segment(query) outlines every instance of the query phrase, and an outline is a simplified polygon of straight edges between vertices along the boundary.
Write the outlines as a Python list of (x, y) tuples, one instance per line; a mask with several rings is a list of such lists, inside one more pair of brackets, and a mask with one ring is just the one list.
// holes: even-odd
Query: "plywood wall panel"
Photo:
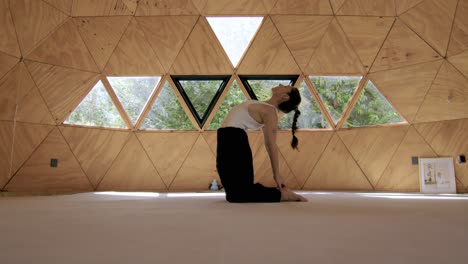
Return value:
[(402, 22), (397, 19), (397, 20), (393, 26), (391, 31), (377, 57), (371, 70), (372, 72), (391, 69), (411, 65), (426, 62), (437, 60), (442, 57), (428, 45), (409, 28)]
[(425, 122), (447, 120), (466, 118), (468, 117), (467, 104), (468, 106), (468, 79), (466, 78), (460, 73), (448, 62), (444, 62), (432, 86), (428, 92), (415, 118), (415, 122)]
[(293, 15), (289, 16), (283, 15), (280, 16), (276, 15), (272, 17), (273, 21), (282, 37), (301, 69), (305, 69), (305, 68), (309, 62), (312, 55), (319, 44), (329, 25), (333, 17), (331, 16), (301, 16)]
[(394, 1), (384, 0), (346, 0), (337, 14), (340, 15), (349, 15), (370, 16), (395, 16), (395, 6)]
[(424, 1), (425, 0), (395, 0), (396, 10), (397, 15), (400, 15), (405, 12), (414, 7), (420, 3)]
[(11, 159), (12, 149), (14, 130), (14, 126), (13, 122), (0, 121), (0, 189), (4, 186), (10, 178)]
[(453, 26), (447, 54), (450, 57), (461, 53), (468, 50), (468, 16), (466, 15), (468, 12), (468, 1), (464, 0), (460, 0), (458, 4)]
[[(93, 190), (88, 179), (82, 170), (77, 160), (76, 160), (58, 128), (54, 128), (44, 141), (39, 146), (26, 162), (11, 180), (5, 188), (7, 191), (16, 192), (49, 192), (53, 191), (58, 192), (72, 192), (89, 191)], [(52, 159), (58, 159), (58, 167), (52, 168), (50, 165)]]
[(272, 14), (300, 14), (307, 15), (305, 14), (312, 15), (333, 15), (333, 10), (332, 12), (331, 6), (328, 0), (299, 0), (295, 1), (283, 0), (278, 0), (273, 9), (269, 12)]
[(43, 124), (55, 125), (56, 123), (48, 108), (41, 95), (35, 86), (18, 104), (15, 119), (16, 121), (32, 123)]
[(323, 190), (372, 190), (372, 187), (362, 171), (357, 164), (337, 134), (334, 134), (331, 140), (314, 169), (304, 185), (303, 189), (314, 190), (322, 189)]
[(129, 132), (107, 130), (101, 129), (93, 129), (73, 127), (67, 127), (69, 126), (60, 128), (65, 139), (68, 143), (72, 151), (81, 165), (83, 170), (90, 180), (94, 188), (95, 188), (102, 179), (125, 144), (129, 136)]
[(228, 58), (205, 18), (200, 17), (177, 57), (170, 71), (173, 74), (189, 75), (194, 74), (232, 74), (233, 70)]
[(136, 10), (138, 1), (136, 0), (74, 0), (72, 8), (72, 16), (103, 16), (126, 15), (134, 15)]
[(394, 18), (384, 17), (360, 17), (345, 16), (337, 18), (339, 23), (349, 40), (353, 48), (356, 52), (363, 64), (364, 68), (369, 69), (382, 45), (390, 29), (394, 22)]
[(336, 19), (334, 19), (331, 23), (310, 61), (305, 71), (308, 74), (363, 74), (367, 71), (363, 66), (359, 58), (353, 49), (351, 44), (344, 33)]
[(139, 4), (136, 13), (137, 16), (151, 16), (174, 15), (198, 15), (199, 11), (198, 10), (191, 0), (143, 0), (139, 2)]
[(0, 0), (0, 36), (2, 36), (0, 39), (0, 51), (4, 52), (8, 54), (16, 57), (20, 57), (21, 55), (15, 29), (11, 15), (8, 0)]
[(442, 64), (443, 60), (436, 61), (410, 66), (374, 73), (369, 75), (370, 80), (374, 83), (379, 90), (396, 109), (400, 113), (401, 113), (408, 122), (412, 122), (425, 96), (436, 76), (438, 71)]
[(402, 21), (403, 21), (434, 48), (437, 52), (443, 56), (446, 55), (450, 34), (458, 0), (448, 0), (444, 1), (432, 0), (427, 0), (411, 9), (400, 17)]
[(0, 52), (0, 78), (4, 77), (4, 75), (8, 73), (19, 61), (19, 59), (15, 57), (9, 55), (2, 52)]
[(158, 173), (140, 143), (135, 134), (131, 134), (129, 139), (98, 186), (97, 190), (130, 190), (135, 191), (140, 190), (164, 190), (166, 187)]
[(464, 52), (455, 56), (448, 58), (448, 61), (460, 71), (464, 76), (468, 78), (468, 50)]
[(300, 70), (292, 55), (278, 31), (270, 18), (267, 17), (254, 38), (251, 45), (247, 51), (243, 59), (240, 63), (238, 71), (239, 74), (296, 74), (300, 73)]
[(58, 9), (68, 15), (72, 14), (71, 13), (72, 8), (73, 0), (43, 0), (47, 3)]
[(160, 133), (137, 133), (137, 136), (155, 166), (161, 177), (167, 186), (171, 184), (196, 141), (200, 133), (186, 133), (184, 132), (180, 133), (176, 132), (170, 133), (162, 132)]
[(341, 8), (343, 4), (346, 0), (330, 0), (330, 3), (333, 10), (334, 14), (337, 14), (338, 12)]
[(19, 79), (20, 70), (19, 65), (11, 71), (4, 77), (0, 81), (0, 120), (10, 121), (14, 120), (16, 110), (17, 94)]
[(145, 37), (145, 35), (138, 25), (135, 19), (132, 19), (127, 29), (110, 59), (104, 71), (105, 74), (112, 75), (134, 75), (138, 76), (157, 75), (163, 75), (165, 72), (156, 55)]
[(198, 18), (197, 16), (161, 16), (159, 17), (137, 17), (136, 20), (143, 31), (146, 38), (159, 58), (160, 62), (165, 70), (169, 71), (175, 59), (193, 28)]
[(102, 71), (120, 40), (130, 22), (131, 17), (127, 16), (117, 16), (115, 17), (86, 17), (74, 18), (74, 22), (78, 28), (83, 40), (94, 59), (100, 71)]
[(405, 137), (393, 156), (393, 157), (380, 179), (376, 187), (376, 190), (381, 191), (412, 192), (418, 192), (420, 188), (419, 185), (419, 165), (412, 165), (411, 161), (411, 157), (436, 157), (437, 155), (418, 133), (414, 127), (410, 127)]
[(235, 1), (227, 0), (208, 0), (202, 12), (203, 15), (251, 15), (266, 14), (267, 12), (266, 8), (262, 1), (254, 0), (239, 0)]

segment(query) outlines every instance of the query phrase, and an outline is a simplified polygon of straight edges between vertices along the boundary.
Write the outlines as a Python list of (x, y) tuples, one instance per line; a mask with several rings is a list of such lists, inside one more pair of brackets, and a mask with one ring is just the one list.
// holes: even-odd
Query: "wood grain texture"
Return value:
[(443, 57), (446, 55), (452, 24), (454, 18), (458, 0), (449, 0), (443, 1), (431, 0), (427, 0), (420, 4), (400, 16), (400, 19), (406, 23), (411, 28), (421, 37), (426, 41)]
[(438, 71), (442, 64), (443, 60), (440, 60), (432, 62), (404, 67), (396, 69), (369, 74), (369, 78), (379, 90), (397, 110), (400, 114), (401, 113), (408, 122), (412, 122), (425, 96), (437, 74)]
[(262, 1), (254, 0), (239, 0), (235, 1), (227, 0), (208, 0), (202, 12), (203, 15), (256, 15), (267, 14), (267, 11)]
[(468, 50), (464, 52), (455, 56), (448, 58), (448, 61), (460, 71), (464, 76), (468, 78)]
[(202, 13), (203, 9), (207, 2), (207, 0), (192, 0), (193, 5), (194, 5), (200, 14)]
[(425, 0), (395, 0), (396, 12), (398, 16), (405, 12), (414, 7)]
[(349, 40), (351, 45), (363, 64), (364, 68), (369, 69), (382, 45), (390, 29), (394, 22), (394, 18), (384, 17), (348, 17), (344, 16), (337, 18), (342, 28)]
[(310, 176), (307, 180), (303, 188), (309, 190), (351, 190), (355, 191), (362, 190), (372, 190), (372, 187), (362, 171), (357, 164), (337, 134), (334, 134), (331, 139), (330, 142), (317, 163)]
[(4, 78), (0, 79), (0, 120), (9, 121), (13, 121), (15, 116), (16, 110), (17, 97), (20, 71), (19, 65), (8, 73)]
[(373, 186), (376, 185), (385, 169), (390, 161), (393, 155), (405, 136), (409, 126), (398, 126), (394, 127), (370, 128), (343, 130), (337, 132), (349, 151)]
[(468, 12), (468, 1), (464, 0), (460, 0), (458, 4), (453, 26), (447, 54), (450, 57), (461, 53), (468, 50), (468, 16), (466, 15)]
[(138, 0), (74, 0), (72, 8), (72, 16), (103, 16), (126, 15), (134, 15), (137, 7)]
[(137, 17), (136, 20), (143, 31), (146, 38), (158, 57), (165, 71), (168, 72), (181, 49), (193, 28), (198, 18), (197, 16), (162, 16), (158, 17)]
[[(468, 119), (461, 119), (463, 120), (445, 121), (432, 123), (416, 124), (415, 127), (420, 134), (430, 145), (439, 156), (444, 157), (452, 157), (456, 160), (457, 156), (463, 153), (468, 153), (468, 142), (466, 139), (468, 135)], [(463, 186), (468, 186), (468, 166), (465, 164), (454, 163), (456, 177), (462, 182)]]
[(420, 38), (409, 28), (402, 22), (397, 19), (376, 59), (372, 68), (371, 69), (372, 72), (391, 69), (415, 64), (437, 60), (441, 58), (441, 56)]
[(101, 190), (128, 190), (135, 191), (158, 190), (164, 190), (166, 187), (158, 173), (140, 143), (136, 136), (132, 133), (130, 137), (120, 153), (114, 161), (112, 165), (96, 189)]
[(353, 49), (351, 44), (343, 31), (339, 25), (336, 19), (332, 21), (310, 61), (305, 71), (308, 74), (363, 74), (367, 71), (363, 66), (358, 56)]
[(41, 95), (37, 87), (35, 87), (18, 103), (15, 119), (16, 121), (23, 122), (42, 124), (55, 125), (56, 123), (46, 104)]
[(128, 132), (99, 129), (94, 129), (71, 127), (60, 127), (63, 135), (80, 164), (83, 170), (90, 180), (94, 188), (95, 188), (102, 179), (122, 149), (128, 138), (130, 133)]
[(395, 6), (394, 1), (384, 0), (346, 0), (337, 14), (340, 15), (348, 15), (369, 16), (395, 16)]
[(217, 154), (217, 131), (204, 130), (201, 134), (204, 138), (211, 150), (214, 156), (218, 155)]
[(466, 118), (468, 117), (467, 104), (468, 106), (468, 79), (466, 78), (460, 73), (448, 62), (444, 62), (438, 74), (426, 96), (415, 118), (415, 122), (425, 122), (447, 120)]
[(330, 0), (330, 3), (333, 10), (334, 14), (337, 14), (338, 12), (341, 8), (343, 4), (346, 0)]
[(169, 186), (174, 179), (183, 163), (197, 139), (200, 133), (184, 133), (172, 132), (170, 133), (138, 133), (136, 134), (140, 141), (159, 173), (166, 186)]
[[(13, 177), (5, 188), (7, 191), (18, 192), (47, 191), (67, 191), (69, 192), (92, 191), (93, 189), (89, 181), (80, 166), (78, 162), (73, 155), (58, 128), (54, 128), (44, 141), (39, 146), (21, 168)], [(58, 167), (52, 168), (50, 165), (51, 159), (58, 159)]]
[(270, 18), (267, 17), (254, 38), (242, 61), (237, 72), (240, 74), (296, 74), (300, 73), (300, 70), (287, 46)]
[(49, 4), (63, 12), (68, 15), (71, 15), (73, 0), (42, 0)]
[(136, 13), (137, 16), (156, 16), (179, 15), (198, 15), (199, 11), (191, 0), (143, 0), (139, 2), (139, 4)]
[(87, 72), (51, 65), (28, 61), (25, 62), (44, 99), (55, 120), (59, 124), (64, 121), (67, 117), (81, 101), (91, 89), (97, 81), (98, 75), (94, 73)]
[(19, 59), (2, 52), (0, 52), (0, 78), (4, 77), (4, 75), (8, 73), (19, 61)]
[(10, 1), (10, 9), (17, 33), (19, 43), (23, 56), (28, 54), (38, 43), (61, 25), (67, 18), (66, 14), (63, 13), (43, 1), (31, 0), (17, 0), (13, 1)]
[(4, 52), (8, 54), (16, 57), (20, 57), (21, 55), (15, 29), (11, 15), (8, 0), (0, 0), (0, 36), (2, 36), (0, 39), (0, 51)]
[(419, 192), (420, 188), (419, 183), (419, 165), (412, 165), (411, 161), (411, 157), (436, 157), (436, 154), (418, 133), (414, 127), (410, 127), (405, 137), (396, 151), (393, 156), (392, 159), (382, 175), (378, 183), (375, 188), (378, 191), (407, 192)]
[(115, 49), (104, 71), (105, 74), (112, 75), (133, 75), (137, 76), (158, 75), (164, 74), (165, 72), (156, 55), (145, 37), (145, 35), (138, 25), (135, 19), (133, 18), (119, 43)]
[(10, 175), (14, 175), (40, 144), (49, 134), (55, 126), (48, 125), (36, 124), (32, 124), (17, 122), (15, 128), (14, 142), (13, 146), (12, 159), (12, 169)]
[(272, 14), (291, 14), (314, 15), (333, 15), (333, 10), (332, 12), (331, 6), (328, 0), (299, 0), (295, 1), (283, 0), (278, 0), (273, 9), (269, 12)]
[(0, 121), (0, 188), (1, 190), (10, 178), (11, 159), (14, 131), (14, 126), (13, 122)]
[(231, 74), (233, 71), (231, 64), (221, 45), (214, 34), (205, 18), (200, 17), (174, 62), (170, 71), (171, 74), (191, 75), (194, 74)]
[(270, 13), (273, 8), (278, 0), (264, 0), (261, 2), (263, 2), (265, 9), (267, 13)]
[(332, 16), (301, 16), (293, 15), (289, 16), (283, 15), (279, 16), (275, 14), (272, 19), (284, 41), (294, 57), (301, 69), (305, 69), (305, 68), (309, 62), (312, 55), (319, 44), (329, 25), (333, 18)]
[(119, 16), (117, 17), (86, 17), (74, 18), (73, 20), (77, 27), (83, 40), (95, 61), (100, 71), (102, 71), (120, 40), (130, 22), (131, 17), (127, 16)]

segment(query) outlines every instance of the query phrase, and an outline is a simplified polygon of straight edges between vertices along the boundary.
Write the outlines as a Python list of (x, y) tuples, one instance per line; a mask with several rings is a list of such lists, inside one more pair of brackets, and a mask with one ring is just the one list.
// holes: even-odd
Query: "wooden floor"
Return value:
[(196, 194), (120, 193), (90, 193), (56, 196), (12, 197), (0, 197), (0, 262), (4, 264), (17, 263), (227, 263), (420, 263), (428, 264), (461, 263), (468, 261), (468, 195), (438, 196), (373, 193), (328, 193), (310, 192), (304, 194), (310, 201), (306, 203), (254, 204), (230, 204), (225, 202), (223, 193)]

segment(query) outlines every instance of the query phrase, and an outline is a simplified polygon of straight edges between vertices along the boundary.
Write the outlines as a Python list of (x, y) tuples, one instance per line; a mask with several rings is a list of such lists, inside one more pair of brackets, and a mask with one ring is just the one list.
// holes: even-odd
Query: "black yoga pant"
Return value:
[(264, 202), (280, 202), (281, 198), (281, 193), (278, 189), (266, 187), (258, 183), (254, 184), (254, 175), (252, 154), (246, 132), (240, 128), (226, 127), (217, 130), (217, 156), (216, 163), (218, 172), (223, 186), (226, 192), (226, 198), (227, 202), (240, 203), (255, 202), (259, 203)]

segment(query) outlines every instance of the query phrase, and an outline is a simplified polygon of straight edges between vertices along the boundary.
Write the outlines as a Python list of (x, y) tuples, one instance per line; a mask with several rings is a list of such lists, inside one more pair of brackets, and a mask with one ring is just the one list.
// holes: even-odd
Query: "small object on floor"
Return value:
[(212, 183), (209, 185), (209, 189), (212, 190), (219, 190), (219, 189), (216, 179), (213, 179)]

